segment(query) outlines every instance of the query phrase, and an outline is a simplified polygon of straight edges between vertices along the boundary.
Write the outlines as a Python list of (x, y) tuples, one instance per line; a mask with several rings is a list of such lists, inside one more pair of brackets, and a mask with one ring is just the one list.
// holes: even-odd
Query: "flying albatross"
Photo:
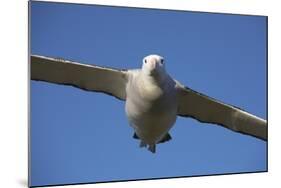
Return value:
[(169, 141), (171, 138), (169, 131), (175, 123), (177, 116), (191, 117), (203, 123), (211, 123), (219, 125), (234, 131), (255, 137), (267, 141), (267, 121), (231, 105), (226, 104), (189, 88), (169, 76), (165, 69), (165, 65), (164, 58), (158, 55), (150, 55), (143, 58), (142, 69), (120, 70), (92, 65), (83, 64), (66, 60), (36, 55), (31, 55), (31, 79), (34, 80), (73, 86), (88, 91), (102, 92), (113, 96), (121, 100), (125, 101), (125, 110), (129, 123), (134, 130), (133, 138), (140, 139), (140, 147), (145, 147), (150, 151), (155, 153), (157, 144)]

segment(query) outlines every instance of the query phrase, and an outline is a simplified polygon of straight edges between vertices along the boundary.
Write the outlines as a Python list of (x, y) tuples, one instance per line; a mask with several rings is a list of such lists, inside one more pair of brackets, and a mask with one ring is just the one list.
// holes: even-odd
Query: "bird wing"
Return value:
[(184, 86), (177, 81), (176, 87), (178, 98), (178, 116), (190, 117), (194, 118), (201, 122), (206, 123), (212, 123), (220, 125), (231, 130), (253, 136), (263, 140), (267, 140), (267, 121), (238, 108), (221, 102)]
[(124, 70), (120, 70), (102, 67), (91, 65), (82, 64), (66, 60), (42, 56), (35, 55), (31, 55), (31, 78), (32, 80), (49, 82), (53, 83), (73, 86), (85, 90), (90, 91), (103, 92), (107, 94), (112, 95), (121, 100), (126, 100), (126, 88), (128, 73), (128, 71)]

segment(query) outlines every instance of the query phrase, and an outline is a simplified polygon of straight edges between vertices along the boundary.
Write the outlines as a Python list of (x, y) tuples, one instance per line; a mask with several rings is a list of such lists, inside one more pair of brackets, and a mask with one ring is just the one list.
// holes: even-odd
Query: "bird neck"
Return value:
[(151, 84), (159, 86), (163, 85), (163, 84), (165, 81), (166, 76), (161, 74), (142, 74), (142, 78), (143, 82), (147, 84)]
[(167, 77), (165, 76), (167, 75), (157, 74), (153, 75), (149, 74), (142, 74), (142, 81), (144, 86), (147, 87), (158, 87), (163, 88), (164, 86), (165, 81)]

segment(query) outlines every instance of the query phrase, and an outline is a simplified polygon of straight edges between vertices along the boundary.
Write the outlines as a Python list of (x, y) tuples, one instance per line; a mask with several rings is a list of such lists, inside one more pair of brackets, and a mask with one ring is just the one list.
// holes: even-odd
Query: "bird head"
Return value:
[(166, 74), (165, 67), (164, 58), (158, 55), (149, 55), (143, 58), (142, 71), (145, 75), (156, 77), (158, 77)]

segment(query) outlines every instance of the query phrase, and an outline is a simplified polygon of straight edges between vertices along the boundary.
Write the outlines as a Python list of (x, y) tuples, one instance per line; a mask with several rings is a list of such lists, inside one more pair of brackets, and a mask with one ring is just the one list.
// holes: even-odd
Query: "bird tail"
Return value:
[(149, 145), (148, 150), (152, 152), (153, 153), (157, 152), (156, 151), (156, 145), (154, 143), (153, 145)]
[[(153, 153), (157, 152), (156, 151), (156, 144), (150, 145), (146, 144), (144, 141), (141, 141), (140, 144), (141, 149), (143, 147), (147, 147), (147, 149)], [(148, 147), (146, 146), (148, 145)]]

